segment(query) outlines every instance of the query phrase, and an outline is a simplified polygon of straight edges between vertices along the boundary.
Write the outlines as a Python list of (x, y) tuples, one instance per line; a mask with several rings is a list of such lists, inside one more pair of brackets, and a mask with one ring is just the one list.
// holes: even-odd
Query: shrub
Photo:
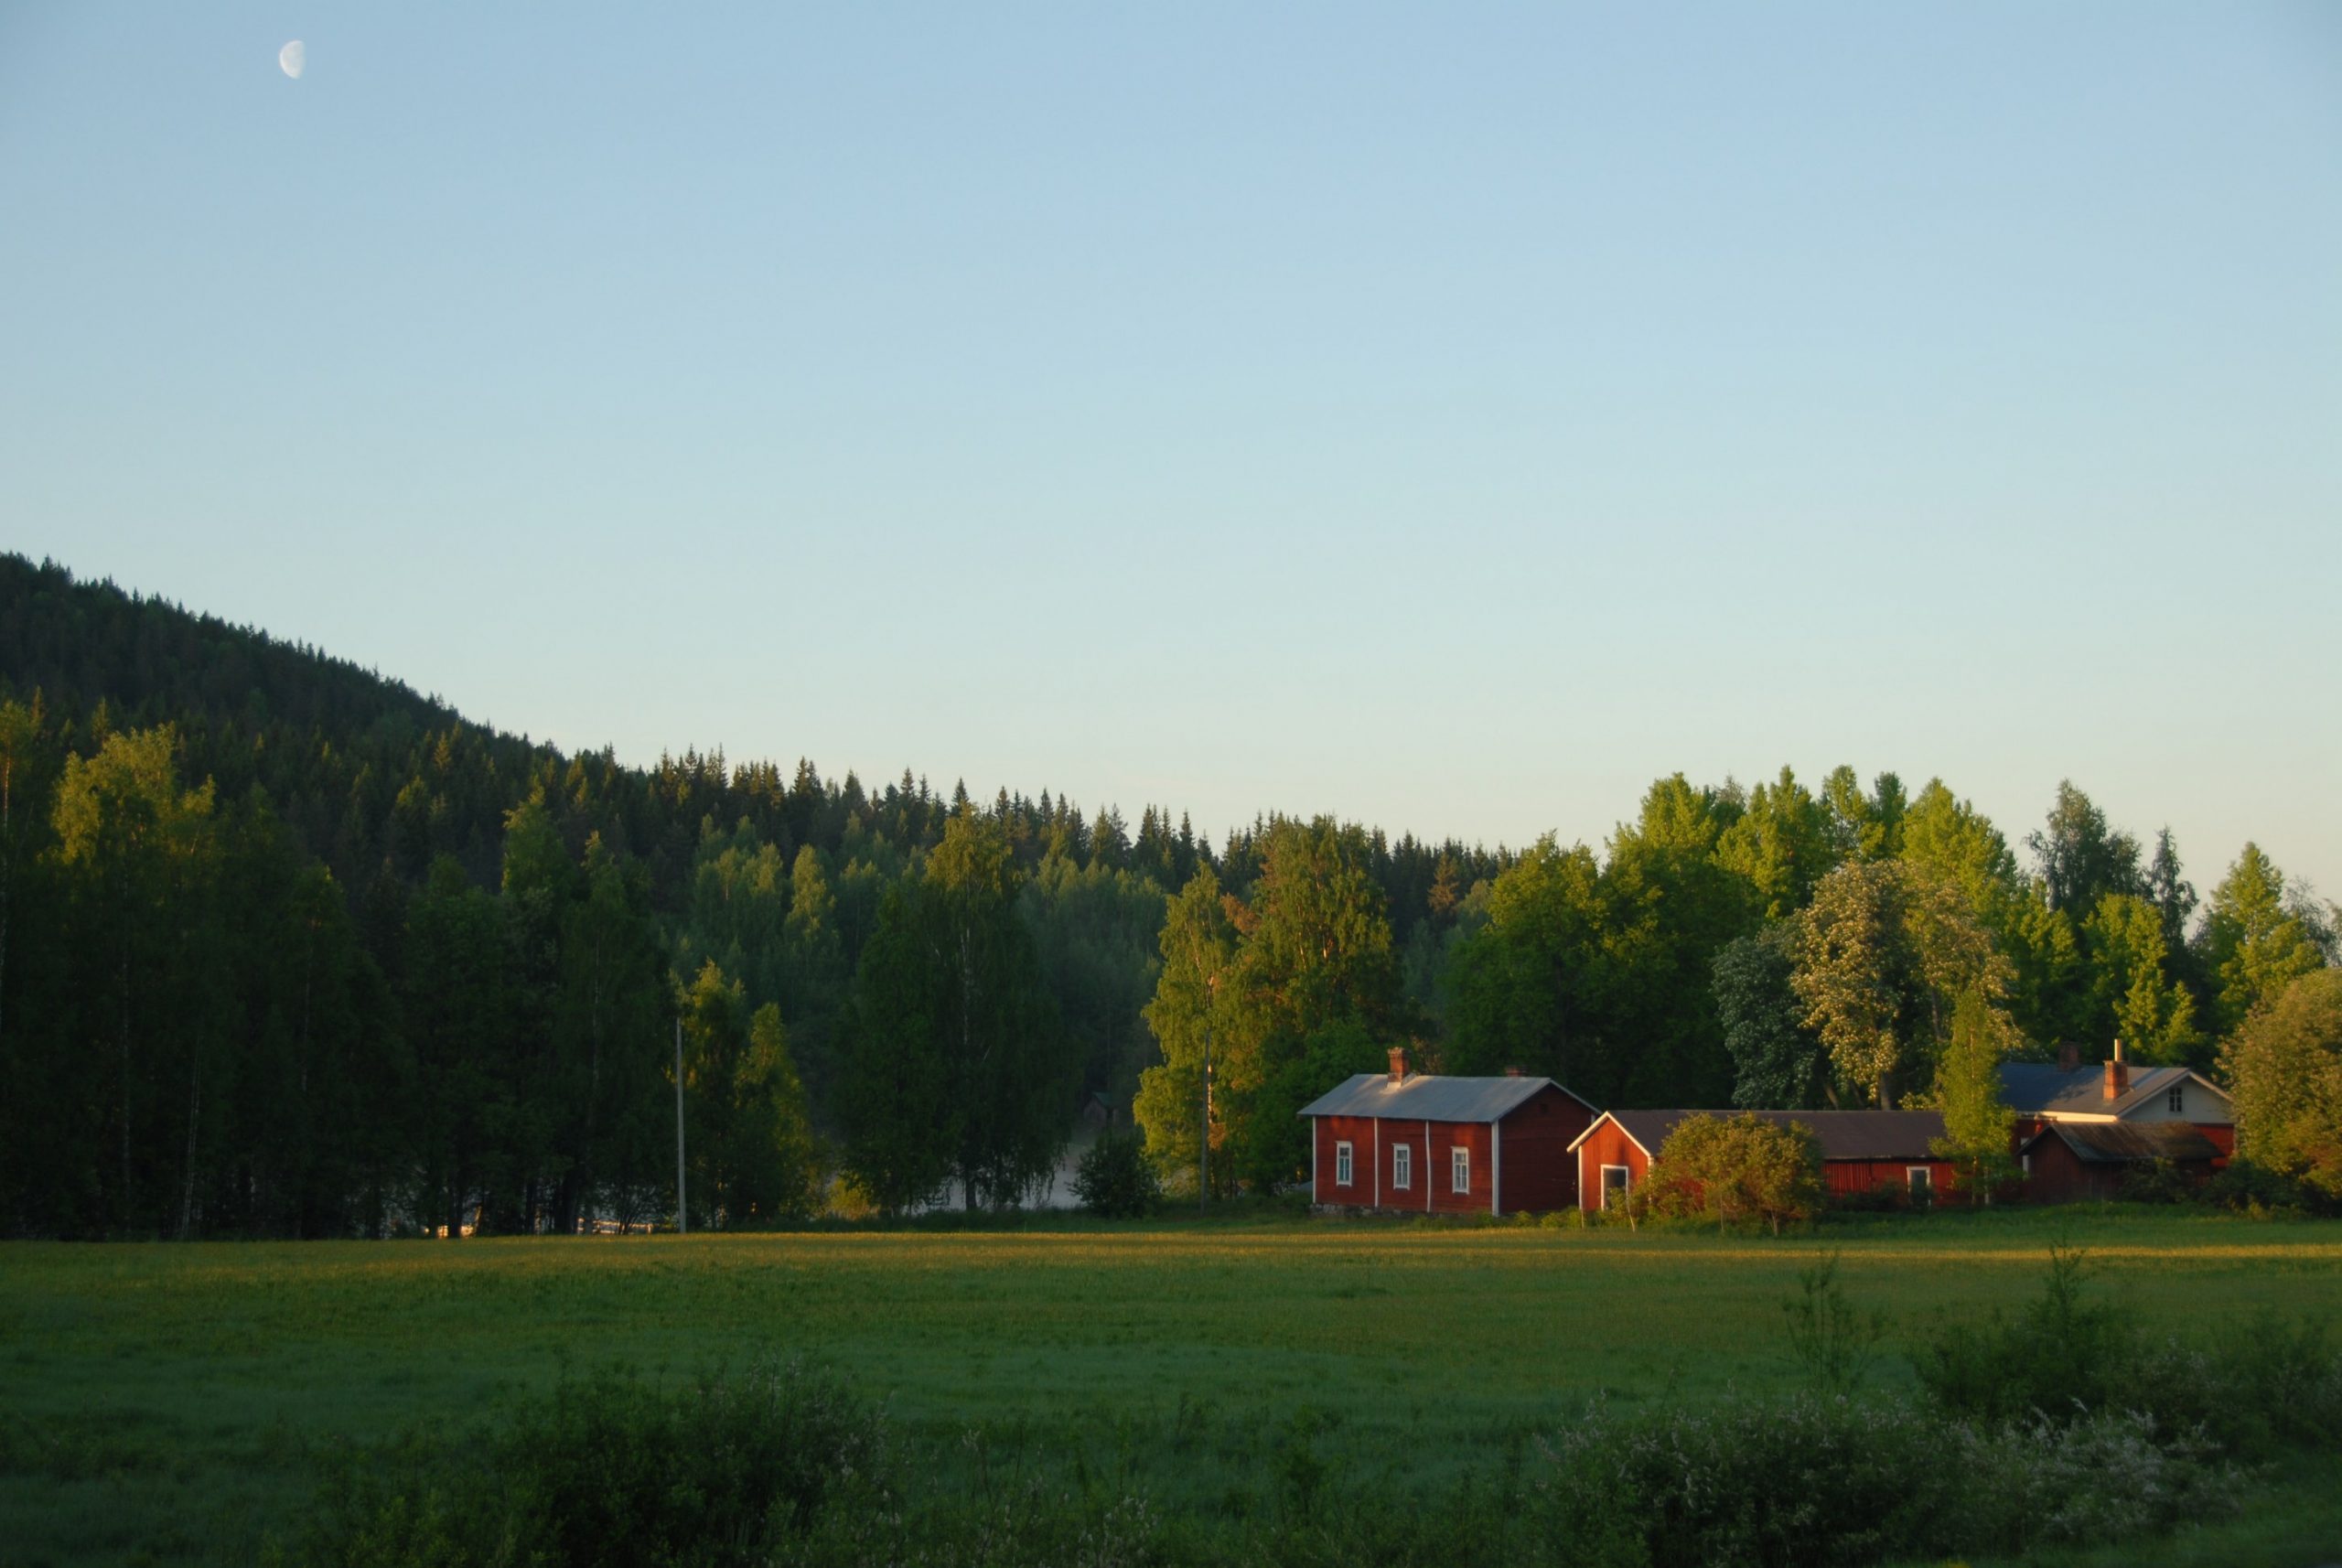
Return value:
[(1915, 1370), (1923, 1388), (1948, 1413), (2000, 1423), (2036, 1416), (2058, 1423), (2103, 1407), (2117, 1388), (2128, 1385), (2140, 1351), (2138, 1336), (2107, 1303), (2085, 1299), (2084, 1253), (2054, 1244), (2044, 1294), (2012, 1320), (1996, 1314), (1983, 1325), (1953, 1324), (1914, 1358)]
[(1143, 1136), (1134, 1130), (1118, 1131), (1110, 1128), (1103, 1133), (1080, 1160), (1073, 1186), (1075, 1196), (1092, 1213), (1110, 1219), (1142, 1218), (1154, 1211), (1161, 1200), (1161, 1187), (1155, 1168), (1144, 1151)]
[[(1704, 1411), (1679, 1410), (1638, 1421), (1614, 1421), (1599, 1409), (1542, 1448), (1546, 1468), (1529, 1489), (1528, 1508), (1553, 1560), (1649, 1563), (1653, 1568), (1785, 1568), (1938, 1557), (1949, 1552), (2023, 1552), (2038, 1542), (2118, 1539), (2232, 1509), (2240, 1480), (2200, 1435), (2169, 1434), (2146, 1413), (2108, 1411), (2068, 1424), (2038, 1420), (1998, 1426), (1952, 1420), (1911, 1405), (1802, 1396), (1782, 1401), (1730, 1400)], [(1606, 1543), (1600, 1556), (1580, 1558), (1572, 1536), (1586, 1529)]]
[(2250, 1160), (2238, 1157), (2200, 1189), (2200, 1199), (2214, 1206), (2246, 1213), (2264, 1215), (2280, 1212), (2299, 1212), (2321, 1208), (2316, 1196), (2294, 1176)]
[(2173, 1205), (2186, 1202), (2196, 1197), (2197, 1184), (2183, 1166), (2173, 1161), (2159, 1159), (2133, 1166), (2123, 1175), (2120, 1195), (2123, 1200), (2148, 1204)]
[(1679, 1122), (1660, 1148), (1647, 1187), (1653, 1211), (1676, 1217), (1701, 1214), (1724, 1224), (1746, 1221), (1767, 1223), (1778, 1235), (1785, 1221), (1808, 1219), (1819, 1208), (1823, 1188), (1821, 1155), (1810, 1130), (1795, 1122), (1783, 1125), (1746, 1112), (1726, 1117), (1697, 1112)]
[(833, 1377), (791, 1364), (760, 1364), (739, 1375), (710, 1375), (672, 1394), (614, 1375), (563, 1384), (549, 1400), (526, 1403), (506, 1424), (450, 1438), (436, 1428), (412, 1434), (384, 1448), (347, 1451), (331, 1469), (303, 1561), (357, 1568), (534, 1562), (582, 1564), (705, 1565), (760, 1563), (836, 1513), (877, 1512), (888, 1498), (885, 1435), (878, 1417)]
[(1867, 1371), (1885, 1327), (1884, 1315), (1853, 1307), (1836, 1277), (1839, 1254), (1833, 1251), (1799, 1273), (1799, 1295), (1785, 1303), (1791, 1350), (1816, 1392), (1838, 1397), (1853, 1393)]

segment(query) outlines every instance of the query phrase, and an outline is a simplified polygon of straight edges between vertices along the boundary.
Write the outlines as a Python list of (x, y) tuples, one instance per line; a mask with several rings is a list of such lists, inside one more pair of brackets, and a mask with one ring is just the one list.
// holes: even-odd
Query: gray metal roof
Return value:
[[(1931, 1111), (1738, 1111), (1672, 1109), (1613, 1111), (1607, 1114), (1648, 1154), (1655, 1156), (1669, 1133), (1685, 1118), (1700, 1113), (1724, 1118), (1750, 1113), (1772, 1124), (1801, 1123), (1812, 1133), (1825, 1160), (1923, 1160), (1939, 1157), (1930, 1154), (1930, 1143), (1946, 1135), (1941, 1112)], [(1591, 1136), (1592, 1128), (1571, 1146)]]
[(2127, 1091), (2111, 1101), (2104, 1096), (2104, 1065), (2067, 1070), (2054, 1064), (2006, 1063), (2000, 1067), (2003, 1098), (2010, 1109), (2021, 1114), (2120, 1116), (2160, 1096), (2175, 1084), (2186, 1082), (2218, 1096), (2222, 1104), (2228, 1101), (2225, 1092), (2190, 1069), (2181, 1067), (2131, 1067)]
[(2089, 1164), (2119, 1164), (2158, 1159), (2180, 1161), (2209, 1160), (2218, 1157), (2219, 1150), (2196, 1128), (2185, 1122), (2078, 1122), (2051, 1121), (2023, 1146), (2027, 1153), (2046, 1139), (2056, 1136), (2079, 1159)]
[(1393, 1085), (1387, 1073), (1359, 1073), (1300, 1110), (1299, 1116), (1348, 1116), (1454, 1122), (1491, 1122), (1501, 1119), (1548, 1087), (1587, 1103), (1550, 1079), (1535, 1077), (1458, 1077), (1413, 1073)]

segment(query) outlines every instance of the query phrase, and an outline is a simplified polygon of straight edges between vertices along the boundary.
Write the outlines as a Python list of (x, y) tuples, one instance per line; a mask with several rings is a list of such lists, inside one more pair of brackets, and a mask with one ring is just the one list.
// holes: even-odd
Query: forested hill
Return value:
[[(777, 1008), (817, 1128), (836, 1131), (840, 1016), (889, 891), (917, 886), (955, 811), (983, 822), (1005, 847), (1019, 914), (1078, 1070), (1047, 1093), (1060, 1123), (1088, 1089), (1126, 1104), (1154, 1049), (1140, 1012), (1154, 990), (1166, 897), (1208, 867), (1236, 895), (1259, 875), (1264, 823), (1210, 846), (1167, 809), (1086, 811), (1067, 794), (940, 792), (908, 773), (886, 786), (696, 751), (642, 769), (495, 732), (349, 661), (14, 556), (0, 556), (0, 1229), (51, 1233), (330, 1230), (415, 1207), (435, 1184), (442, 1210), (491, 1189), (503, 1213), (574, 1218), (592, 1187), (660, 1168), (614, 1108), (563, 1083), (578, 997), (607, 976), (571, 974), (592, 887), (607, 883), (613, 928), (645, 950), (621, 961), (627, 1026), (654, 1048), (626, 1069), (656, 1084), (659, 1026), (684, 990), (712, 976), (740, 1024)], [(1381, 921), (1434, 949), (1463, 892), (1502, 869), (1501, 856), (1474, 848), (1356, 834)], [(467, 974), (460, 929), (499, 951), (495, 973)], [(585, 1069), (604, 1097), (626, 1097), (597, 1061)], [(440, 1005), (478, 983), (460, 1017)], [(402, 1101), (387, 1117), (368, 1109), (385, 1093)]]
[[(240, 800), (254, 787), (354, 897), (384, 867), (418, 883), (435, 854), (453, 854), (484, 886), (496, 882), (506, 813), (540, 793), (575, 850), (597, 832), (610, 850), (642, 859), (661, 912), (679, 912), (708, 827), (747, 830), (789, 859), (805, 843), (836, 854), (851, 838), (886, 842), (900, 853), (934, 844), (954, 801), (909, 774), (873, 790), (851, 772), (827, 782), (811, 761), (730, 764), (721, 750), (665, 757), (648, 770), (619, 766), (606, 751), (573, 754), (469, 722), (444, 703), (328, 653), (98, 582), (78, 581), (62, 566), (0, 553), (0, 694), (42, 699), (49, 725), (69, 746), (107, 731), (174, 725), (185, 777), (213, 781), (221, 800)], [(1144, 808), (1135, 825), (1114, 805), (1089, 814), (1069, 796), (1043, 789), (1036, 799), (1001, 789), (984, 805), (1009, 822), (1011, 839), (1029, 869), (1056, 846), (1080, 863), (1138, 869), (1177, 886), (1200, 865), (1230, 861), (1224, 872), (1239, 888), (1247, 882), (1254, 828), (1236, 830), (1217, 852), (1167, 809)], [(1505, 862), (1501, 851), (1375, 835), (1378, 874), (1401, 933)]]
[(1062, 795), (940, 793), (908, 774), (884, 788), (695, 753), (640, 769), (489, 731), (395, 682), (307, 650), (11, 558), (0, 576), (0, 1234), (371, 1234), (414, 1224), (527, 1230), (672, 1205), (673, 1034), (680, 1029), (694, 1219), (740, 1225), (800, 1214), (838, 1189), (902, 1210), (956, 1188), (967, 1201), (1015, 1202), (1050, 1173), (1085, 1092), (1130, 1106), (1166, 1176), (1193, 1182), (1209, 1041), (1214, 1184), (1273, 1187), (1308, 1166), (1297, 1106), (1402, 1043), (1444, 1071), (1547, 1073), (1599, 1104), (1806, 1107), (1950, 1093), (1948, 1072), (1987, 1083), (2000, 1057), (2125, 1042), (2139, 1059), (2216, 1067), (2243, 1021), (2341, 954), (2335, 918), (2247, 843), (2200, 901), (2171, 835), (2123, 832), (2068, 782), (2017, 843), (1945, 784), (1835, 769), (1811, 789), (1786, 768), (1754, 788), (1661, 777), (1598, 850), (1546, 839), (1515, 855), (1320, 820), (1265, 819), (1210, 846), (1166, 809), (1086, 811)]

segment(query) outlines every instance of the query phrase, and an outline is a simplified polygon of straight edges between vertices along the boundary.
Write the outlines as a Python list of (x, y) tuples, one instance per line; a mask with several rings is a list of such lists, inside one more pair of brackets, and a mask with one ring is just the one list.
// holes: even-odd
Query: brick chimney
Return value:
[(1406, 1052), (1404, 1047), (1393, 1047), (1389, 1049), (1389, 1081), (1394, 1085), (1401, 1083), (1408, 1074)]
[(1524, 1076), (1524, 1071), (1520, 1067), (1513, 1066), (1504, 1069), (1504, 1076), (1509, 1079), (1518, 1079)]
[(2112, 1056), (2105, 1064), (2103, 1097), (2109, 1101), (2116, 1100), (2127, 1091), (2129, 1081), (2128, 1067), (2122, 1044), (2119, 1038), (2113, 1042)]
[(2062, 1072), (2072, 1073), (2079, 1069), (2079, 1047), (2073, 1043), (2060, 1041), (2058, 1054), (2058, 1068)]

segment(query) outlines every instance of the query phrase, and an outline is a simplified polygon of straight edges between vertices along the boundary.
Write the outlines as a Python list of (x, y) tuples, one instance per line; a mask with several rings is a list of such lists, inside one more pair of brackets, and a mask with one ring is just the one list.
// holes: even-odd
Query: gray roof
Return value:
[(1738, 1111), (1674, 1109), (1613, 1111), (1607, 1114), (1649, 1155), (1655, 1155), (1667, 1136), (1683, 1119), (1700, 1113), (1722, 1118), (1749, 1113), (1774, 1124), (1801, 1123), (1812, 1133), (1825, 1160), (1930, 1160), (1930, 1143), (1946, 1135), (1941, 1112), (1931, 1111)]
[(2184, 1067), (2131, 1067), (2127, 1091), (2111, 1101), (2104, 1096), (2104, 1065), (2081, 1068), (2068, 1071), (2054, 1064), (2006, 1063), (2000, 1067), (2003, 1098), (2010, 1109), (2021, 1114), (2120, 1116), (2160, 1096), (2175, 1084), (2188, 1081), (2218, 1095), (2225, 1102), (2226, 1093), (2199, 1075)]
[(1491, 1122), (1501, 1119), (1549, 1087), (1587, 1103), (1550, 1079), (1539, 1077), (1457, 1077), (1413, 1073), (1393, 1085), (1387, 1073), (1359, 1073), (1300, 1110), (1301, 1116), (1348, 1116), (1453, 1122)]
[(2028, 1152), (2046, 1139), (2056, 1136), (2084, 1163), (2110, 1165), (2157, 1159), (2181, 1161), (2208, 1160), (2218, 1157), (2219, 1150), (2196, 1128), (2185, 1122), (2075, 1122), (2052, 1121), (2024, 1145), (2022, 1152)]

